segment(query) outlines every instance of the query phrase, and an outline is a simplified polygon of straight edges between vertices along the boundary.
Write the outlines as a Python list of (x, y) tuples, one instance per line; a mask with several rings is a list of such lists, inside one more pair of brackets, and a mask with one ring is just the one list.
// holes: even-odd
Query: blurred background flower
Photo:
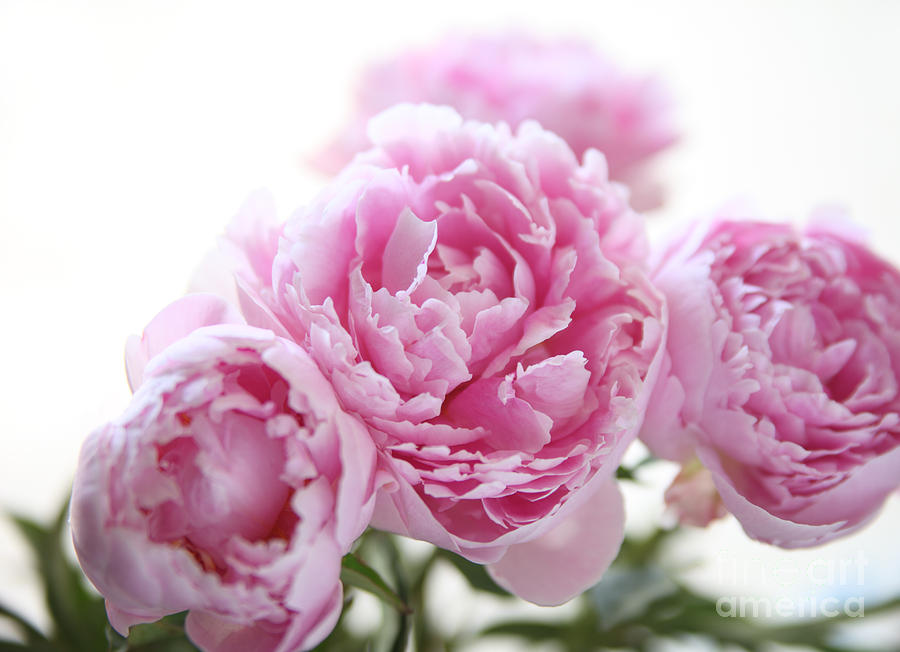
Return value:
[(355, 117), (315, 159), (325, 172), (336, 172), (357, 152), (368, 147), (366, 121), (378, 112), (400, 102), (427, 103), (453, 106), (464, 118), (493, 123), (504, 120), (514, 129), (530, 118), (563, 138), (579, 158), (591, 147), (604, 152), (610, 178), (630, 185), (632, 206), (639, 210), (658, 207), (663, 199), (663, 184), (648, 170), (650, 159), (679, 139), (673, 119), (673, 103), (665, 84), (657, 77), (625, 70), (585, 40), (564, 36), (556, 40), (542, 40), (523, 33), (473, 34), (452, 32), (425, 48), (411, 49), (367, 67), (355, 85)]

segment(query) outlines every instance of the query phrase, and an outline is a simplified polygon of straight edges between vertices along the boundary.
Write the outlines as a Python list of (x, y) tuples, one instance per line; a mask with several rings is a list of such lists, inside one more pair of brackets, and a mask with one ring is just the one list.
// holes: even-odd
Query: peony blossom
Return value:
[[(464, 121), (449, 107), (401, 105), (376, 117), (368, 128), (375, 147), (355, 159), (311, 206), (291, 217), (283, 227), (277, 253), (270, 244), (277, 229), (271, 214), (242, 215), (229, 234), (240, 253), (238, 277), (244, 313), (250, 322), (299, 341), (331, 381), (344, 407), (364, 418), (376, 442), (382, 467), (394, 477), (396, 490), (379, 494), (374, 525), (433, 543), (494, 567), (497, 580), (523, 597), (539, 603), (561, 603), (595, 582), (615, 555), (622, 538), (621, 498), (610, 476), (638, 430), (661, 355), (665, 322), (663, 302), (642, 271), (645, 244), (642, 222), (628, 206), (622, 188), (608, 182), (603, 157), (590, 150), (581, 166), (566, 142), (528, 121), (513, 135), (507, 127)], [(247, 208), (257, 211), (267, 203), (254, 199)], [(556, 565), (546, 566), (548, 551), (552, 549)]]
[[(821, 224), (801, 232), (788, 225), (720, 220), (696, 229), (666, 252), (652, 278), (668, 299), (670, 318), (666, 358), (641, 436), (656, 454), (694, 466), (698, 459), (707, 468), (724, 505), (734, 514), (751, 537), (784, 547), (812, 546), (853, 531), (873, 516), (888, 493), (900, 486), (900, 403), (897, 380), (900, 369), (900, 273), (853, 238)], [(707, 522), (717, 511), (700, 481), (695, 499), (706, 506)], [(679, 488), (677, 502), (685, 503), (687, 487)]]
[(466, 37), (450, 36), (430, 47), (405, 52), (395, 58), (373, 65), (360, 78), (357, 89), (356, 116), (343, 135), (320, 155), (318, 162), (325, 171), (337, 171), (357, 152), (366, 148), (365, 125), (368, 118), (398, 102), (423, 102), (452, 106), (465, 118), (494, 123), (502, 120), (514, 127), (531, 118), (562, 137), (580, 158), (589, 148), (599, 149), (606, 157), (611, 178), (627, 183), (634, 194), (631, 202), (640, 209), (658, 206), (661, 192), (646, 168), (647, 160), (677, 140), (668, 92), (656, 78), (629, 74), (586, 43), (571, 40), (545, 43), (523, 35), (510, 34), (502, 36)]
[[(83, 445), (72, 496), (71, 523), (76, 552), (85, 573), (106, 599), (110, 623), (124, 635), (130, 625), (187, 610), (186, 633), (202, 650), (221, 652), (253, 650), (290, 652), (313, 647), (331, 631), (342, 609), (341, 559), (367, 524), (373, 507), (375, 451), (364, 424), (341, 410), (329, 384), (301, 348), (268, 332), (237, 323), (200, 328), (155, 354), (138, 375), (133, 362), (143, 348), (132, 348), (129, 376), (140, 384), (127, 411), (119, 418), (94, 432)], [(147, 328), (143, 345), (170, 337), (182, 327), (227, 315), (229, 311), (208, 297), (189, 297), (171, 306)]]

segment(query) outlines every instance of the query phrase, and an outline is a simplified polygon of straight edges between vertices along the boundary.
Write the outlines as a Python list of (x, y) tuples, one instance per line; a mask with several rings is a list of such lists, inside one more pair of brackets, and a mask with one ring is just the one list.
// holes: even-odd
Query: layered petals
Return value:
[(788, 225), (721, 220), (696, 228), (666, 252), (653, 278), (668, 299), (671, 321), (663, 370), (641, 437), (657, 454), (684, 462), (696, 455), (707, 469), (725, 507), (737, 517), (751, 537), (785, 547), (811, 546), (851, 532), (872, 517), (888, 494), (900, 485), (900, 395), (897, 388), (900, 365), (900, 273), (857, 241), (831, 228), (814, 226), (801, 233)]
[[(482, 563), (496, 562), (514, 545), (538, 539), (608, 479), (639, 429), (661, 357), (666, 321), (664, 302), (644, 274), (646, 243), (640, 218), (629, 207), (623, 189), (608, 181), (602, 161), (590, 155), (582, 165), (564, 141), (528, 122), (514, 134), (505, 126), (465, 121), (448, 107), (401, 105), (376, 117), (368, 126), (374, 147), (356, 158), (310, 206), (287, 219), (272, 258), (271, 285), (257, 294), (287, 332), (305, 348), (331, 382), (344, 408), (364, 418), (377, 445), (381, 467), (396, 480), (378, 499), (373, 525), (438, 544)], [(266, 286), (260, 277), (247, 285)]]
[[(312, 647), (330, 631), (342, 609), (341, 558), (368, 523), (374, 503), (376, 453), (365, 424), (342, 411), (329, 383), (301, 347), (270, 332), (237, 323), (197, 328), (155, 354), (141, 371), (141, 383), (124, 415), (93, 433), (83, 445), (72, 496), (71, 523), (76, 553), (86, 574), (106, 599), (111, 624), (124, 634), (129, 626), (188, 609), (187, 633), (199, 648), (219, 652), (248, 649), (285, 652)], [(217, 313), (214, 300), (204, 297), (180, 301), (152, 322), (142, 341), (156, 344), (155, 330), (181, 308), (209, 308), (191, 311), (175, 325), (196, 324)]]

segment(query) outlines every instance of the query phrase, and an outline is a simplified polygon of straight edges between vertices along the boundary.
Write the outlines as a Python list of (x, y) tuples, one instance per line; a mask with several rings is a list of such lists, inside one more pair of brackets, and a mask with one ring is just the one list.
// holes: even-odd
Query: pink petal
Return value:
[(556, 606), (566, 602), (597, 583), (617, 555), (624, 537), (624, 508), (621, 494), (615, 481), (610, 479), (598, 488), (597, 492), (550, 530), (534, 540), (512, 545), (500, 560), (488, 566), (488, 571), (499, 585), (520, 597), (542, 606)]
[(165, 308), (153, 318), (145, 328), (141, 337), (131, 336), (126, 344), (126, 368), (129, 384), (133, 392), (141, 385), (145, 366), (149, 360), (175, 341), (201, 327), (218, 324), (241, 324), (246, 323), (238, 310), (219, 296), (211, 294), (190, 294), (177, 300)]
[(497, 450), (511, 450), (529, 452), (536, 452), (550, 441), (550, 429), (553, 421), (545, 415), (535, 411), (527, 402), (511, 394), (512, 388), (504, 381), (497, 379), (481, 379), (470, 384), (458, 395), (447, 404), (445, 412), (456, 424), (471, 428), (484, 427), (486, 431), (485, 441)]
[(437, 239), (437, 223), (433, 221), (422, 221), (407, 207), (400, 213), (393, 231), (384, 249), (382, 269), (382, 284), (389, 291), (393, 293), (401, 291), (411, 292), (426, 272), (428, 258), (435, 246)]

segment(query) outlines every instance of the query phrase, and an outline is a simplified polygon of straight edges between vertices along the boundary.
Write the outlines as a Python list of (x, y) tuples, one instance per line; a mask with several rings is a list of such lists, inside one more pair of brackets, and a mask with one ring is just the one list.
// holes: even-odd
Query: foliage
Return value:
[[(524, 645), (552, 642), (565, 652), (611, 649), (650, 650), (661, 639), (700, 637), (720, 646), (757, 652), (769, 648), (771, 644), (800, 645), (829, 652), (850, 652), (837, 643), (834, 634), (847, 620), (843, 617), (809, 619), (789, 624), (774, 625), (743, 617), (723, 618), (717, 614), (715, 602), (682, 586), (660, 562), (667, 545), (677, 536), (678, 530), (658, 530), (642, 540), (626, 539), (615, 563), (600, 583), (575, 601), (575, 608), (567, 619), (550, 621), (514, 619), (494, 623), (478, 631), (464, 631), (441, 635), (440, 618), (425, 601), (427, 583), (436, 564), (455, 569), (474, 593), (500, 600), (516, 600), (493, 582), (484, 567), (445, 550), (433, 548), (423, 560), (408, 559), (399, 545), (397, 536), (370, 530), (361, 539), (355, 551), (344, 558), (341, 577), (346, 591), (344, 613), (332, 634), (315, 649), (319, 652), (362, 650), (369, 652), (452, 652), (479, 638), (500, 636), (520, 639)], [(0, 640), (0, 652), (82, 652), (90, 650), (113, 652), (189, 652), (197, 650), (184, 635), (185, 613), (172, 615), (153, 623), (133, 626), (125, 638), (108, 625), (102, 597), (93, 590), (67, 552), (67, 503), (51, 524), (43, 525), (19, 514), (11, 517), (33, 554), (53, 626), (45, 632), (9, 607), (0, 605), (0, 618), (13, 626), (18, 640)], [(382, 626), (365, 637), (345, 626), (344, 615), (352, 608), (358, 590), (376, 596), (382, 606)], [(866, 615), (887, 614), (900, 615), (900, 597), (866, 609)], [(634, 468), (620, 473), (621, 478), (635, 479)]]

